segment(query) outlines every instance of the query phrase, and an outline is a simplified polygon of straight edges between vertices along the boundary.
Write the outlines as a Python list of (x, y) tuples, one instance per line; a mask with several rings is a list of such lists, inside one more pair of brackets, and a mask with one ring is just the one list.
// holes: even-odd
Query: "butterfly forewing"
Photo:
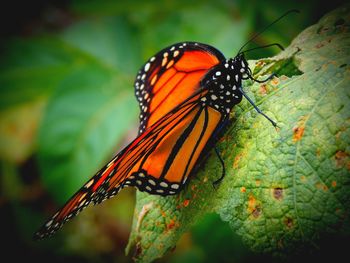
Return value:
[(225, 59), (221, 52), (214, 48), (208, 45), (191, 42), (185, 42), (176, 44), (164, 49), (148, 60), (140, 70), (136, 78), (135, 85), (135, 93), (139, 103), (141, 112), (140, 115), (140, 123), (139, 132), (142, 133), (145, 129), (149, 127), (171, 110), (179, 105), (201, 88), (200, 81), (210, 69)]

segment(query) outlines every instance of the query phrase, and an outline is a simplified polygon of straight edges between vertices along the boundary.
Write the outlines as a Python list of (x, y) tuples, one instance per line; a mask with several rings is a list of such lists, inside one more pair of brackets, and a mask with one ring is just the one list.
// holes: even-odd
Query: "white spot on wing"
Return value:
[(165, 182), (160, 182), (160, 186), (164, 187), (168, 187), (168, 184)]
[(149, 179), (148, 182), (152, 185), (156, 185), (155, 181), (151, 179)]
[(178, 189), (179, 188), (179, 184), (172, 184), (171, 187), (173, 189)]
[(147, 72), (148, 71), (150, 67), (150, 63), (147, 63), (144, 68), (144, 71)]
[(47, 227), (51, 225), (53, 222), (53, 220), (49, 220), (51, 221), (47, 222), (45, 226)]

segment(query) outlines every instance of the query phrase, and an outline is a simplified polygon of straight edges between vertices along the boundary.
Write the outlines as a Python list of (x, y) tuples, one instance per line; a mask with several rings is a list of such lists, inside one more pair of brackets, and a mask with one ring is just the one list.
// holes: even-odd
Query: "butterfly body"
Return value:
[(244, 57), (238, 56), (237, 57), (228, 59), (218, 65), (207, 73), (205, 77), (201, 82), (202, 87), (207, 87), (209, 91), (207, 95), (203, 98), (201, 100), (204, 106), (208, 105), (219, 111), (225, 116), (228, 116), (234, 106), (240, 103), (242, 99), (242, 94), (239, 89), (242, 85), (243, 74), (247, 72), (248, 65)]
[(139, 135), (102, 168), (36, 233), (35, 238), (40, 239), (51, 235), (58, 230), (61, 226), (91, 203), (97, 204), (115, 195), (124, 187), (133, 186), (148, 193), (165, 196), (178, 194), (184, 187), (195, 166), (212, 143), (218, 131), (228, 118), (232, 108), (242, 100), (242, 80), (250, 77), (250, 70), (242, 52), (232, 59), (226, 59), (220, 51), (208, 45), (192, 42), (182, 42), (168, 47), (159, 52), (145, 63), (138, 72), (135, 82), (135, 94), (140, 106), (140, 118)]

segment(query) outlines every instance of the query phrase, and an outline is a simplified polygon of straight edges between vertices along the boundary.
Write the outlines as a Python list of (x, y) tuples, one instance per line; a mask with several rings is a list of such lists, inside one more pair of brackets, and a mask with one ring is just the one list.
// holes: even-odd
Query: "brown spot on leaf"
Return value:
[(241, 187), (240, 190), (243, 194), (244, 193), (246, 192), (246, 188), (245, 187)]
[(300, 117), (298, 122), (296, 126), (294, 127), (293, 128), (293, 142), (296, 142), (302, 139), (304, 132), (305, 128), (305, 124), (309, 117), (309, 115), (305, 115), (307, 116), (302, 116)]
[(190, 204), (190, 200), (189, 199), (185, 199), (183, 202), (183, 206), (186, 207)]
[(306, 177), (305, 176), (301, 176), (300, 178), (302, 182), (306, 182)]
[(240, 161), (243, 155), (242, 153), (237, 155), (236, 155), (234, 159), (233, 166), (234, 168), (238, 168), (239, 161)]
[(348, 158), (349, 154), (343, 151), (339, 150), (340, 151), (337, 151), (335, 155), (336, 165), (338, 167), (342, 167), (346, 164), (347, 160), (346, 159)]
[(142, 249), (140, 237), (138, 237), (137, 240), (135, 247), (135, 249), (132, 257), (135, 262), (142, 253)]
[(253, 217), (257, 218), (261, 215), (262, 211), (260, 205), (256, 206), (256, 207), (252, 213)]
[(264, 62), (266, 61), (260, 60), (256, 62), (256, 66), (259, 67), (261, 67), (265, 65), (266, 63)]
[(261, 182), (261, 180), (257, 180), (255, 181), (256, 185), (256, 186), (260, 186)]
[(329, 30), (329, 28), (327, 27), (321, 26), (321, 28), (316, 32), (319, 34), (325, 33), (325, 32)]
[(286, 217), (283, 222), (287, 227), (287, 228), (291, 229), (293, 227), (294, 223), (292, 218), (288, 217)]
[(315, 184), (316, 188), (320, 190), (328, 191), (328, 186), (321, 182), (319, 182)]
[(301, 140), (302, 137), (305, 129), (303, 126), (297, 126), (293, 128), (293, 142), (297, 142), (297, 141)]
[(251, 194), (248, 198), (248, 207), (247, 209), (250, 214), (255, 218), (259, 217), (261, 215), (262, 211), (261, 206), (257, 201), (255, 197)]
[(273, 197), (278, 200), (282, 200), (283, 198), (283, 189), (281, 188), (274, 188), (273, 191)]
[(279, 83), (279, 79), (276, 77), (275, 77), (270, 81), (271, 85), (277, 86)]
[(317, 45), (315, 45), (316, 48), (320, 48), (324, 46), (325, 45), (321, 42), (322, 43), (318, 43)]
[(165, 211), (161, 209), (160, 210), (162, 217), (165, 217), (163, 218), (167, 217), (167, 215)]
[(262, 95), (266, 95), (267, 93), (267, 85), (266, 84), (262, 84), (261, 86), (260, 84), (259, 93)]
[(333, 185), (331, 186), (335, 188), (337, 184), (337, 182), (336, 181), (332, 181), (331, 185)]
[(320, 157), (321, 153), (321, 152), (320, 148), (317, 148), (316, 151), (316, 156), (319, 157)]
[(256, 200), (254, 196), (253, 195), (249, 195), (248, 200), (248, 209), (252, 212), (255, 207), (256, 203)]
[(169, 223), (167, 225), (167, 230), (169, 230), (173, 229), (176, 225), (175, 221), (172, 219), (171, 219)]

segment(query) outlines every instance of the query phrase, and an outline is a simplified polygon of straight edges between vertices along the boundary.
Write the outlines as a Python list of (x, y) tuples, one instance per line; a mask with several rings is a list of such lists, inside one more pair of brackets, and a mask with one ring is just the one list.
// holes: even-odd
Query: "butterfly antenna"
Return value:
[(278, 43), (274, 43), (266, 45), (253, 48), (242, 51), (241, 52), (241, 53), (245, 53), (249, 51), (260, 49), (265, 48), (272, 46), (276, 46), (282, 50), (284, 50), (283, 46)]
[(240, 54), (244, 47), (248, 44), (255, 39), (270, 27), (276, 23), (284, 17), (291, 13), (299, 13), (299, 10), (293, 9), (288, 11), (282, 15), (270, 24), (268, 25), (259, 32), (257, 33), (251, 38), (242, 46), (238, 52), (238, 54)]

